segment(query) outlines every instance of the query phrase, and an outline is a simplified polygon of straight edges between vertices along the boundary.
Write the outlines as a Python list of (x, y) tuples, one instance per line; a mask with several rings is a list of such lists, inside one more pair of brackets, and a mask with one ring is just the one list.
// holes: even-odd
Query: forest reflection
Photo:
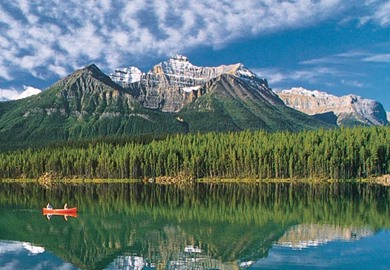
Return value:
[[(321, 245), (321, 235), (328, 234), (340, 239), (343, 235), (351, 241), (390, 227), (389, 210), (390, 190), (381, 186), (351, 183), (317, 184), (292, 183), (234, 184), (199, 184), (182, 187), (170, 185), (138, 184), (59, 184), (49, 188), (32, 183), (26, 184), (0, 183), (0, 207), (3, 217), (0, 222), (0, 239), (28, 242), (43, 246), (63, 259), (81, 268), (103, 268), (110, 266), (120, 268), (127, 264), (142, 264), (146, 267), (165, 268), (174, 268), (177, 263), (194, 263), (193, 258), (202, 256), (203, 267), (234, 269), (241, 265), (265, 257), (273, 244), (288, 245), (299, 249), (299, 243), (313, 244), (317, 240)], [(40, 210), (49, 201), (60, 208), (65, 202), (79, 208), (79, 217), (66, 222), (60, 218), (48, 221), (41, 215)], [(29, 209), (31, 211), (11, 211), (11, 210)]]

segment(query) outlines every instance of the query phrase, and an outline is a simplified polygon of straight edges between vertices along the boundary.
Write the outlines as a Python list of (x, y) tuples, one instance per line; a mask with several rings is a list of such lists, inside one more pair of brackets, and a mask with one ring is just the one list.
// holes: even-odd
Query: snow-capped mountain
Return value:
[[(223, 65), (215, 67), (202, 67), (193, 65), (186, 56), (176, 55), (171, 58), (154, 66), (151, 70), (145, 73), (134, 67), (116, 69), (114, 73), (110, 74), (111, 79), (125, 88), (132, 90), (131, 92), (136, 95), (145, 108), (157, 109), (166, 112), (177, 112), (199, 95), (205, 94), (201, 89), (205, 83), (224, 74), (232, 75), (244, 81), (249, 85), (258, 89), (259, 92), (270, 102), (274, 104), (280, 104), (279, 99), (269, 88), (266, 80), (258, 77), (243, 65), (239, 63), (231, 65)], [(137, 89), (143, 89), (138, 92)]]
[(152, 70), (147, 73), (152, 74), (163, 74), (171, 78), (178, 83), (181, 83), (191, 85), (199, 85), (222, 74), (230, 74), (251, 79), (255, 78), (257, 76), (246, 68), (240, 63), (231, 65), (223, 65), (215, 67), (202, 67), (196, 66), (189, 62), (188, 57), (177, 55), (166, 61), (156, 65)]
[(384, 125), (388, 123), (385, 110), (381, 104), (374, 100), (363, 98), (359, 96), (350, 94), (345, 96), (338, 97), (327, 93), (315, 90), (313, 91), (302, 88), (293, 88), (288, 90), (284, 90), (277, 93), (287, 106), (311, 115), (322, 114), (332, 112), (337, 116), (337, 125), (351, 125), (355, 124), (372, 125)]
[(147, 75), (159, 75), (163, 74), (171, 79), (171, 83), (174, 82), (188, 86), (199, 86), (205, 82), (218, 76), (225, 73), (234, 75), (250, 79), (256, 78), (256, 75), (241, 64), (240, 63), (231, 65), (223, 65), (215, 67), (204, 67), (196, 66), (189, 62), (188, 57), (180, 55), (176, 55), (167, 60), (156, 65), (146, 74), (136, 67), (120, 68), (116, 69), (114, 73), (110, 74), (111, 79), (115, 82), (123, 85), (123, 86), (145, 80)]
[(269, 89), (266, 81), (256, 76), (240, 64), (210, 68), (203, 68), (192, 66), (185, 57), (176, 57), (153, 67), (147, 74), (138, 77), (133, 75), (141, 72), (130, 68), (130, 74), (127, 78), (133, 83), (121, 86), (113, 81), (94, 64), (75, 71), (49, 87), (37, 97), (28, 97), (21, 101), (6, 102), (0, 103), (0, 145), (6, 150), (15, 146), (43, 145), (61, 140), (115, 136), (129, 136), (217, 131), (235, 131), (247, 129), (262, 129), (267, 131), (314, 129), (328, 125), (300, 112), (287, 107), (279, 97)]
[(368, 236), (372, 236), (375, 232), (371, 229), (366, 227), (357, 227), (353, 226), (347, 227), (343, 227), (338, 225), (322, 224), (297, 224), (299, 225), (292, 226), (278, 241), (275, 245), (276, 246), (288, 247), (294, 249), (302, 249), (306, 248), (315, 247), (326, 244), (333, 241), (354, 241)]
[(136, 67), (130, 67), (126, 68), (122, 68), (116, 69), (114, 73), (110, 74), (111, 79), (115, 82), (121, 85), (127, 85), (141, 81), (142, 80), (140, 79), (145, 77), (145, 73), (144, 73)]

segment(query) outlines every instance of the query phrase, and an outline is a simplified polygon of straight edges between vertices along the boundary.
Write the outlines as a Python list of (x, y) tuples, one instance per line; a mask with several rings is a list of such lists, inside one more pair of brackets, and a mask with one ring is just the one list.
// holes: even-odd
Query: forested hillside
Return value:
[(174, 135), (161, 140), (156, 140), (146, 143), (131, 142), (123, 143), (97, 142), (75, 147), (68, 146), (21, 150), (0, 154), (0, 178), (37, 178), (47, 171), (62, 177), (139, 179), (162, 176), (184, 176), (190, 178), (215, 177), (226, 178), (316, 178), (347, 179), (373, 176), (390, 173), (390, 127), (373, 127), (369, 128), (357, 127), (328, 130), (306, 131), (296, 133), (286, 132), (267, 133), (263, 131), (245, 131), (241, 132)]
[[(57, 82), (41, 93), (24, 99), (0, 103), (0, 151), (20, 149), (30, 147), (43, 147), (49, 144), (76, 140), (95, 139), (102, 137), (124, 137), (144, 135), (153, 135), (221, 131), (241, 131), (247, 129), (273, 131), (287, 130), (292, 131), (335, 127), (312, 117), (287, 107), (268, 86), (265, 80), (259, 78), (239, 65), (234, 65), (247, 75), (237, 74), (222, 74), (216, 77), (197, 80), (196, 74), (186, 74), (193, 69), (176, 70), (179, 73), (170, 78), (166, 73), (147, 76), (142, 83), (135, 83), (125, 88), (115, 83), (96, 66), (93, 64), (76, 71)], [(182, 80), (189, 80), (188, 84), (184, 89)], [(190, 80), (187, 75), (195, 76)], [(186, 66), (186, 62), (178, 61)]]

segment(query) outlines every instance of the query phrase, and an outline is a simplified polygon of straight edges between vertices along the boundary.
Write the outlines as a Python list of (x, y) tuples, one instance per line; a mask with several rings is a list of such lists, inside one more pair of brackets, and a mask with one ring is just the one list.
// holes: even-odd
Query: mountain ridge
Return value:
[(337, 124), (346, 126), (357, 125), (384, 125), (388, 124), (386, 113), (382, 105), (377, 101), (365, 98), (352, 94), (339, 97), (323, 92), (316, 90), (308, 90), (301, 87), (299, 88), (292, 88), (288, 90), (284, 90), (277, 93), (287, 106), (308, 114), (313, 115), (332, 113), (337, 117)]
[(116, 83), (93, 64), (75, 71), (57, 82), (41, 93), (21, 100), (0, 103), (0, 148), (25, 147), (33, 145), (38, 146), (62, 141), (103, 137), (114, 137), (169, 134), (193, 132), (254, 130), (263, 129), (268, 131), (313, 129), (332, 126), (300, 112), (286, 107), (281, 99), (269, 88), (266, 80), (260, 78), (240, 64), (229, 65), (211, 68), (194, 67), (185, 57), (178, 57), (156, 65), (147, 74), (140, 76), (141, 80), (125, 85)]
[(78, 70), (55, 83), (40, 94), (20, 100), (11, 101), (0, 104), (0, 148), (7, 149), (31, 146), (41, 146), (61, 141), (124, 135), (133, 136), (145, 134), (163, 134), (188, 132), (186, 126), (169, 115), (144, 109), (132, 96), (103, 73), (94, 65), (90, 65)]
[[(222, 74), (206, 83), (199, 91), (207, 94), (202, 95), (191, 103), (187, 104), (178, 114), (186, 121), (187, 118), (196, 118), (203, 114), (206, 117), (211, 118), (220, 115), (225, 116), (215, 120), (221, 127), (222, 125), (234, 130), (249, 129), (263, 129), (268, 131), (281, 130), (298, 130), (325, 127), (324, 123), (309, 117), (305, 114), (289, 108), (285, 106), (283, 102), (277, 95), (272, 92), (267, 92), (270, 96), (265, 95), (254, 86), (250, 87), (240, 78), (230, 74)], [(216, 131), (218, 126), (214, 124), (209, 128)], [(217, 114), (210, 114), (216, 111), (220, 112)], [(196, 122), (189, 126), (196, 126)], [(198, 131), (197, 128), (192, 131)]]
[(193, 101), (196, 96), (201, 95), (198, 90), (208, 81), (217, 77), (223, 74), (231, 74), (249, 81), (265, 91), (269, 91), (267, 80), (260, 78), (240, 63), (229, 65), (223, 65), (215, 67), (202, 67), (196, 66), (189, 62), (187, 57), (180, 55), (176, 55), (168, 60), (155, 65), (146, 73), (142, 73), (138, 68), (134, 67), (116, 69), (115, 72), (110, 74), (111, 79), (126, 89), (129, 89), (138, 99), (147, 108), (160, 110), (166, 112), (178, 112), (187, 104)]

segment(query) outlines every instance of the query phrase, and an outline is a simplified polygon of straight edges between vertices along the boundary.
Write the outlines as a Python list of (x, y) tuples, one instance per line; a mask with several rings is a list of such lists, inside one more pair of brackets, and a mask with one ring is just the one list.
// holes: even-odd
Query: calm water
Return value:
[[(34, 184), (16, 184), (0, 183), (0, 269), (245, 269), (390, 269), (390, 189), (384, 187), (352, 184), (312, 185), (303, 184), (213, 185), (204, 184), (187, 187), (127, 184), (63, 185), (47, 188)], [(77, 206), (79, 210), (77, 217), (54, 216), (49, 219), (42, 215), (41, 209), (48, 201), (60, 208), (66, 201), (69, 206)]]

